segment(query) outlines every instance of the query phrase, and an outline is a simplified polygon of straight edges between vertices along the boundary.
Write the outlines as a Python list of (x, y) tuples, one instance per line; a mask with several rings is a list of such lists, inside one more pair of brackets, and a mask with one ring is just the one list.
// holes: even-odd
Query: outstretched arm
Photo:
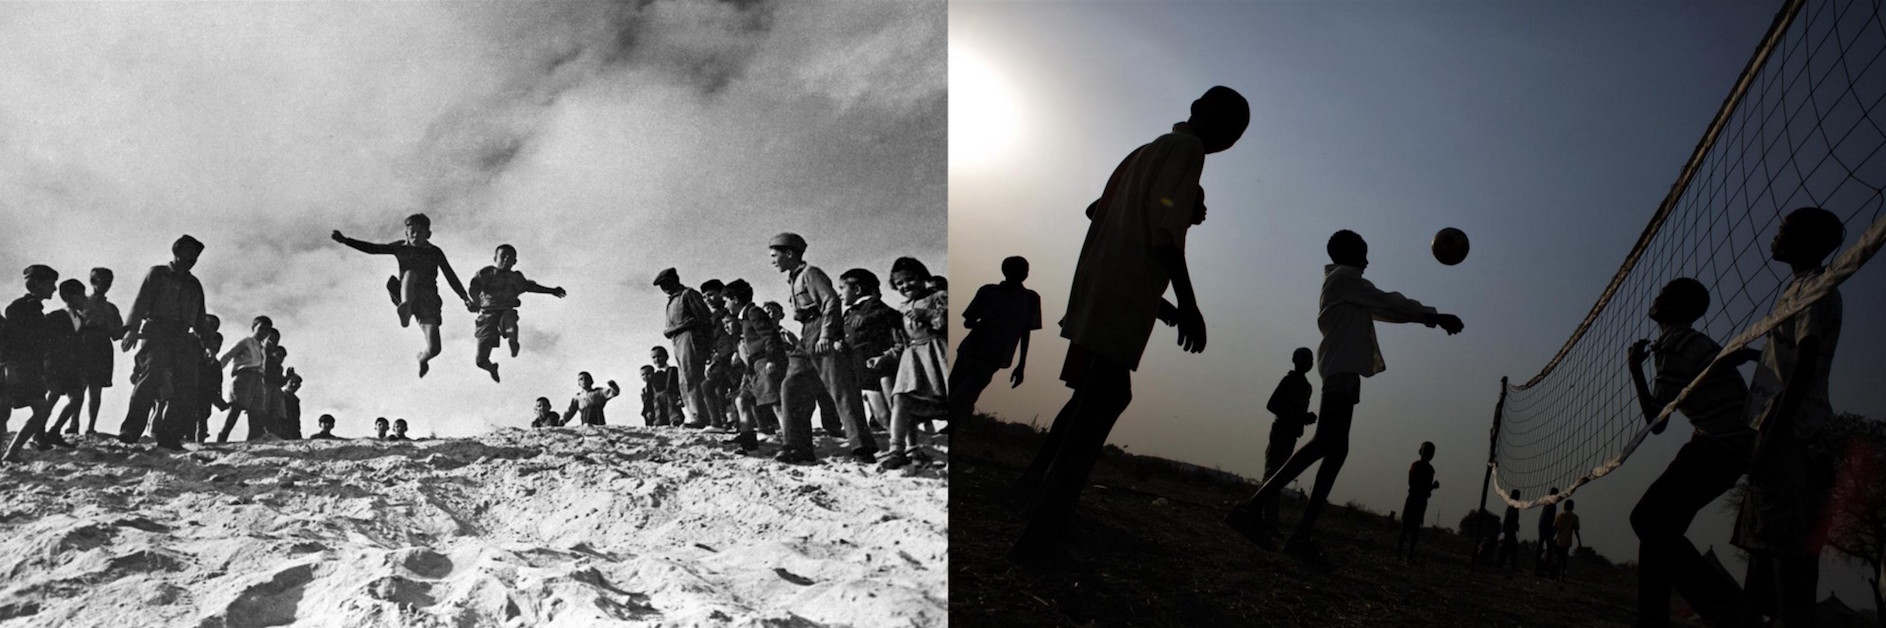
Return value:
[(607, 389), (604, 393), (604, 398), (613, 399), (621, 394), (621, 390), (616, 381), (611, 380), (607, 382)]
[(331, 237), (337, 242), (364, 253), (373, 254), (395, 254), (395, 249), (394, 245), (372, 243), (346, 237), (340, 231), (334, 230)]
[(553, 295), (559, 298), (564, 298), (567, 293), (562, 287), (545, 287), (535, 282), (526, 280), (522, 291), (529, 293), (536, 293)]

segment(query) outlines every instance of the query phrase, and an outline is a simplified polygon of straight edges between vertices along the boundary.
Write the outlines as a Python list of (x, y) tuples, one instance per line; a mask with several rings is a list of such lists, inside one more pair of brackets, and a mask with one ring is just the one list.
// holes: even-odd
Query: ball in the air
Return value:
[(1459, 263), (1467, 257), (1469, 250), (1469, 242), (1467, 236), (1460, 230), (1452, 227), (1440, 230), (1433, 238), (1431, 248), (1436, 259), (1443, 264), (1451, 266)]

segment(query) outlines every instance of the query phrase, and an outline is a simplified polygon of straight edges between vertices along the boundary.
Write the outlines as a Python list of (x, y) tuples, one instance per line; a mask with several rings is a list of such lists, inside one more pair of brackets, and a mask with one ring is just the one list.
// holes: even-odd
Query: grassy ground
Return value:
[[(1385, 517), (1336, 505), (1327, 510), (1317, 526), (1330, 566), (1318, 568), (1251, 545), (1219, 522), (1229, 505), (1248, 496), (1255, 486), (1210, 480), (1201, 474), (1167, 469), (1153, 460), (1110, 451), (1097, 466), (1067, 542), (1083, 566), (1070, 571), (1031, 571), (1007, 563), (1002, 556), (1023, 525), (1009, 489), (1042, 439), (1027, 426), (980, 419), (959, 428), (952, 459), (950, 550), (951, 622), (968, 626), (1142, 625), (1147, 626), (1595, 626), (1628, 625), (1634, 616), (1634, 575), (1598, 560), (1574, 561), (1565, 583), (1531, 577), (1529, 560), (1524, 575), (1469, 568), (1469, 539), (1432, 528), (1422, 538), (1423, 564), (1408, 567), (1393, 558), (1397, 527)], [(1283, 509), (1284, 530), (1293, 525), (1301, 505), (1286, 499)]]

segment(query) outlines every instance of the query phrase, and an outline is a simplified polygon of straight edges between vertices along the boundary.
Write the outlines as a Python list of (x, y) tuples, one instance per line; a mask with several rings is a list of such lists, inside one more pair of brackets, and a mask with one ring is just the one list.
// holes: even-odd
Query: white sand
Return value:
[(947, 624), (947, 479), (937, 470), (885, 473), (828, 456), (819, 466), (789, 466), (730, 453), (716, 435), (630, 427), (502, 430), (477, 439), (447, 439), (392, 445), (368, 441), (307, 441), (218, 446), (185, 454), (162, 454), (89, 438), (76, 451), (28, 452), (28, 463), (0, 466), (0, 626), (592, 626), (596, 625), (939, 626)]

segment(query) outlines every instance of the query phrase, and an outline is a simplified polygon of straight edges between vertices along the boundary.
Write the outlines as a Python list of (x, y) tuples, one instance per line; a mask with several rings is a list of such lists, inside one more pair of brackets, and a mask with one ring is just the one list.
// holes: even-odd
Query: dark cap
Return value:
[(678, 274), (675, 268), (670, 267), (659, 272), (654, 279), (653, 285), (659, 286), (668, 282), (679, 282)]
[(187, 248), (195, 251), (200, 252), (205, 248), (201, 242), (191, 236), (186, 234), (177, 239), (173, 244), (172, 248), (173, 254)]
[(786, 248), (794, 250), (802, 254), (807, 248), (807, 243), (801, 236), (795, 233), (785, 232), (777, 235), (772, 238), (769, 243), (769, 248)]
[(58, 280), (58, 272), (47, 265), (35, 264), (27, 267), (23, 270), (23, 275), (26, 281), (49, 280)]

